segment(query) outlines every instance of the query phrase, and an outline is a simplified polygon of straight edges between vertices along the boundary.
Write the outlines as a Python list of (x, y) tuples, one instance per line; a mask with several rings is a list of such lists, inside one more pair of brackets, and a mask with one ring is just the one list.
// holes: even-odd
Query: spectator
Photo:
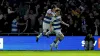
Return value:
[(8, 33), (9, 29), (7, 28), (9, 27), (7, 19), (7, 14), (4, 14), (4, 16), (2, 22), (3, 30), (2, 28), (3, 32), (4, 33)]
[(26, 26), (24, 32), (31, 33), (31, 19), (29, 17), (29, 9), (27, 9), (25, 16), (24, 14), (24, 19), (26, 22)]
[(38, 10), (40, 6), (41, 5), (37, 5), (36, 8), (36, 14), (35, 11), (31, 10), (29, 12), (29, 17), (31, 20), (31, 28), (33, 31), (35, 23), (36, 19), (36, 18), (38, 15)]
[(85, 37), (84, 41), (85, 39), (85, 47), (84, 45), (85, 49), (86, 50), (93, 50), (94, 48), (94, 44), (95, 40), (91, 33), (87, 33), (89, 34)]
[(78, 22), (79, 21), (75, 20), (73, 30), (73, 34), (74, 36), (79, 35), (81, 35), (79, 33)]
[(71, 35), (73, 35), (73, 21), (71, 15), (68, 15), (67, 18), (68, 18), (68, 22), (70, 26), (68, 29), (68, 33), (66, 34)]
[(25, 3), (20, 3), (19, 8), (19, 15), (22, 17), (24, 17), (25, 14), (27, 9), (24, 4)]
[[(94, 26), (94, 18), (93, 13), (90, 12), (86, 19), (88, 21), (86, 22), (88, 26), (87, 25), (87, 30), (91, 29), (94, 30), (93, 28)], [(87, 15), (87, 14), (86, 13), (86, 15)]]
[(98, 36), (99, 34), (100, 23), (98, 19), (96, 19), (94, 23), (95, 25), (95, 31), (94, 35)]
[(81, 16), (81, 20), (82, 24), (81, 22), (82, 26), (81, 25), (83, 35), (87, 33), (87, 26), (86, 21), (84, 16)]
[(26, 22), (23, 17), (20, 17), (18, 21), (18, 32), (21, 33), (25, 32), (27, 24), (27, 20)]
[(44, 14), (40, 14), (42, 15), (38, 18), (39, 24), (39, 32), (42, 32), (42, 24), (44, 16)]
[(23, 33), (26, 32), (27, 33), (31, 33), (31, 20), (32, 19), (28, 18), (24, 21), (26, 21), (26, 25), (24, 31), (23, 29)]
[(18, 22), (19, 16), (17, 16), (12, 22), (12, 26), (11, 33), (18, 33)]

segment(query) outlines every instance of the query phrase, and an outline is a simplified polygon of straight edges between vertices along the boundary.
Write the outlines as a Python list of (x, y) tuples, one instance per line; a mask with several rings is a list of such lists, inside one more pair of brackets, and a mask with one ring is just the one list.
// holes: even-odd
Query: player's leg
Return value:
[(46, 32), (46, 35), (48, 38), (50, 34), (54, 33), (53, 26), (51, 31), (50, 28), (48, 32)]
[(52, 44), (50, 44), (50, 49), (52, 50), (53, 47), (56, 47), (56, 50), (59, 43), (61, 40), (62, 38), (63, 40), (64, 35), (62, 34), (60, 30), (57, 30), (55, 31), (56, 35), (56, 39), (54, 40)]
[(56, 39), (52, 42), (54, 43), (50, 44), (50, 50), (52, 50), (52, 49), (55, 45), (59, 39), (57, 36)]
[(58, 31), (57, 34), (57, 38), (58, 38), (56, 43), (55, 46), (57, 48), (59, 43), (64, 39), (64, 36), (61, 31)]
[(48, 38), (50, 33), (51, 35), (51, 31), (49, 30), (46, 34)]
[(41, 33), (37, 36), (36, 37), (36, 42), (38, 42), (39, 38), (44, 35), (46, 35), (46, 33), (49, 27), (49, 24), (47, 24), (43, 22), (43, 32)]
[(41, 33), (37, 36), (36, 37), (36, 42), (38, 42), (39, 38), (44, 35), (45, 35), (47, 30), (45, 29), (44, 28), (43, 33)]

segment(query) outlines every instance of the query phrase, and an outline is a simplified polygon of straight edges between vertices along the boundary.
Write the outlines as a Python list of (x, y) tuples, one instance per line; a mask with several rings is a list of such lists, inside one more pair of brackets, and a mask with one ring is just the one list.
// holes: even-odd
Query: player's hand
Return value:
[(66, 24), (67, 27), (69, 27), (69, 24)]

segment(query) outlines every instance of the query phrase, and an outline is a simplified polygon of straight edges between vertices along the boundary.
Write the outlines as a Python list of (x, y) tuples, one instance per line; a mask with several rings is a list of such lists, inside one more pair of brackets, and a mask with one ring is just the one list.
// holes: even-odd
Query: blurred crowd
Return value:
[[(94, 35), (100, 35), (100, 0), (0, 0), (0, 33), (12, 33), (13, 29), (13, 27), (16, 32), (14, 33), (37, 33), (42, 32), (42, 22), (44, 17), (47, 10), (51, 8), (52, 5), (55, 5), (61, 9), (61, 12), (62, 20), (70, 25), (70, 27), (65, 27), (67, 26), (62, 25), (62, 32), (66, 35), (71, 35), (69, 36), (76, 35), (86, 35), (88, 33), (92, 33)], [(17, 27), (17, 31), (16, 29)]]

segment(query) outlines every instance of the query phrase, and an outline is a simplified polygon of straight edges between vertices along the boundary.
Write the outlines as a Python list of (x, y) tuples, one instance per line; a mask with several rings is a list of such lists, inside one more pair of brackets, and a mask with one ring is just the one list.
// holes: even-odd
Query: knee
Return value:
[(64, 38), (64, 36), (61, 32), (61, 34), (59, 34), (60, 38)]
[(64, 35), (63, 34), (59, 34), (59, 39), (61, 42), (64, 38)]

